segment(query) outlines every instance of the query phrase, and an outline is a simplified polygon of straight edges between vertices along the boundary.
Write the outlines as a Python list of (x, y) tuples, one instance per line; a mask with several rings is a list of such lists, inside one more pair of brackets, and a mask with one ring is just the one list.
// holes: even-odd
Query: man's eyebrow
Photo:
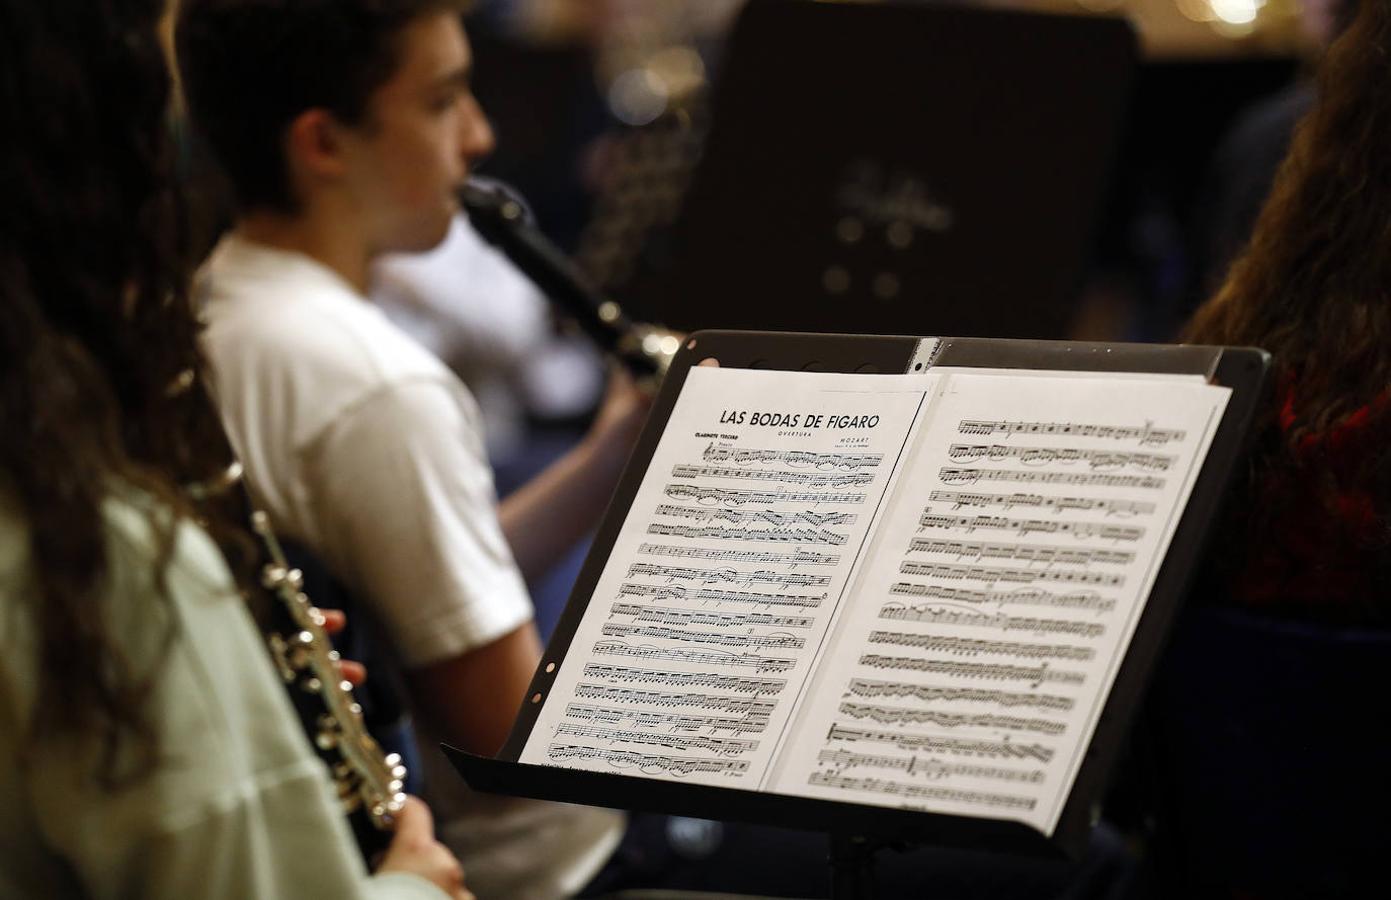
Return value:
[(434, 86), (439, 88), (448, 87), (459, 87), (466, 88), (470, 86), (472, 75), (472, 66), (464, 65), (444, 74), (435, 80)]

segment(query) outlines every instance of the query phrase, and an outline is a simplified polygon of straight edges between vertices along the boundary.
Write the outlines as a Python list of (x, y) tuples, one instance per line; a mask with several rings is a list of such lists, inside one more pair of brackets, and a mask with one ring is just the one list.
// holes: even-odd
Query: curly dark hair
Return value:
[[(27, 519), (37, 592), (33, 599), (40, 681), (33, 736), (66, 731), (100, 734), (105, 751), (98, 773), (108, 785), (142, 775), (158, 762), (158, 748), (144, 707), (154, 672), (137, 672), (113, 644), (99, 607), (110, 574), (101, 505), (121, 484), (156, 500), (145, 510), (157, 541), (156, 573), (162, 573), (172, 550), (176, 514), (190, 511), (176, 485), (196, 479), (227, 457), (219, 424), (200, 388), (189, 391), (189, 374), (202, 371), (188, 291), (191, 261), (184, 245), (185, 217), (175, 178), (176, 154), (169, 127), (170, 76), (157, 31), (165, 0), (0, 0), (0, 166), (7, 192), (0, 206), (0, 476)], [(134, 763), (117, 771), (117, 746), (132, 738)]]
[(302, 111), (324, 108), (346, 125), (365, 124), (370, 94), (393, 75), (399, 63), (398, 35), (410, 23), (431, 12), (467, 10), (469, 0), (181, 0), (176, 32), (179, 66), (191, 118), (224, 170), (240, 209), (270, 209), (291, 214), (299, 209), (286, 172), (283, 144), (288, 126)]
[[(1351, 26), (1329, 49), (1318, 74), (1318, 102), (1299, 127), (1248, 245), (1216, 295), (1195, 314), (1183, 337), (1199, 343), (1258, 345), (1273, 353), (1276, 389), (1259, 424), (1245, 502), (1235, 503), (1228, 535), (1241, 535), (1246, 545), (1227, 555), (1232, 571), (1289, 525), (1298, 509), (1309, 511), (1311, 496), (1324, 522), (1304, 522), (1305, 528), (1339, 527), (1348, 520), (1350, 496), (1364, 509), (1358, 534), (1326, 539), (1347, 549), (1369, 570), (1382, 598), (1364, 598), (1388, 611), (1383, 588), (1391, 588), (1391, 420), (1386, 398), (1391, 382), (1391, 169), (1391, 2), (1361, 2)], [(1350, 425), (1359, 428), (1358, 453), (1348, 453), (1344, 436), (1328, 437)]]

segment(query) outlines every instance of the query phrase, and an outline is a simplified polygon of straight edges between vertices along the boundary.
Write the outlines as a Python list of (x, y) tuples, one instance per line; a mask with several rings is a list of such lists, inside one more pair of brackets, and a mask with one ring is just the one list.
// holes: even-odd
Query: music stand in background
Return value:
[(811, 3), (804, 0), (752, 0), (734, 28), (716, 82), (711, 133), (677, 221), (627, 283), (610, 286), (636, 317), (683, 330), (717, 328), (1049, 338), (1066, 337), (1120, 127), (1136, 52), (1134, 35), (1125, 21), (926, 4)]

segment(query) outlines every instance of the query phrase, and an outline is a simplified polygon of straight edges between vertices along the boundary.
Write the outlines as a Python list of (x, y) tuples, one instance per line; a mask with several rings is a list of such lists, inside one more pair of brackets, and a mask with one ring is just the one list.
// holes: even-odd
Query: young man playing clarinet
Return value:
[(613, 384), (593, 428), (578, 447), (498, 507), (470, 394), (446, 367), (399, 332), (366, 299), (368, 265), (379, 253), (428, 250), (444, 237), (471, 164), (490, 150), (494, 136), (469, 87), (470, 53), (455, 0), (183, 0), (178, 29), (178, 52), (190, 114), (232, 184), (238, 209), (234, 229), (217, 246), (202, 273), (206, 349), (213, 365), (218, 402), (256, 497), (281, 532), (307, 545), (356, 596), (398, 657), (423, 739), (427, 795), (440, 821), (440, 836), (460, 854), (478, 897), (553, 897), (575, 892), (602, 865), (622, 834), (622, 816), (605, 811), (467, 794), (433, 743), (440, 739), (485, 755), (501, 748), (541, 653), (523, 577), (539, 574), (596, 524), (642, 421), (646, 403), (626, 380)]

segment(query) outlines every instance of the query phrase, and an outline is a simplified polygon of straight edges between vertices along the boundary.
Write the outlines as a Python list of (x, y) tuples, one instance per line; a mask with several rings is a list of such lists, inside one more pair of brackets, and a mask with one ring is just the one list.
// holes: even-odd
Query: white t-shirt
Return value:
[[(313, 549), (383, 625), (396, 656), (408, 667), (421, 667), (485, 646), (530, 620), (533, 610), (497, 519), (495, 493), (485, 456), (476, 407), (466, 388), (442, 363), (408, 338), (335, 272), (306, 256), (259, 245), (233, 235), (220, 242), (200, 276), (199, 289), (208, 325), (203, 341), (214, 370), (215, 393), (234, 446), (245, 465), (250, 488), (279, 531)], [(575, 891), (597, 871), (622, 836), (622, 816), (608, 811), (469, 794), (428, 734), (421, 733), (428, 799), (436, 812), (441, 837), (461, 856), (470, 888), (481, 898), (548, 898)]]
[[(369, 878), (321, 760), (314, 755), (265, 648), (213, 542), (196, 526), (180, 525), (162, 589), (153, 579), (157, 550), (144, 512), (128, 502), (107, 501), (104, 511), (109, 567), (100, 610), (112, 641), (136, 674), (154, 674), (148, 708), (162, 758), (151, 777), (127, 787), (105, 791), (92, 776), (103, 747), (98, 735), (50, 737), (31, 747), (23, 739), (39, 699), (35, 572), (26, 520), (8, 493), (0, 488), (0, 798), (0, 898), (145, 898), (149, 900), (276, 898), (443, 900), (444, 892), (418, 876), (400, 872)], [(162, 638), (172, 625), (172, 640), (166, 647)]]

